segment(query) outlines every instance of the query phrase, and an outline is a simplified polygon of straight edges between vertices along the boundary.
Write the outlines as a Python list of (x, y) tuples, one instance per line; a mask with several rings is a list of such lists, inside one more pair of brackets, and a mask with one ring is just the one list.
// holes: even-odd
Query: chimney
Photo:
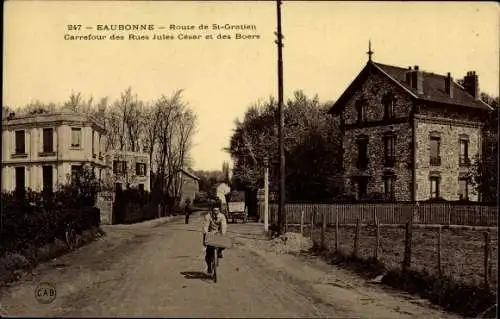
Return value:
[(408, 71), (405, 73), (406, 77), (406, 81), (409, 85), (410, 87), (412, 86), (411, 75), (412, 69), (410, 65), (408, 68)]
[(419, 66), (417, 65), (415, 65), (411, 75), (411, 87), (416, 90), (418, 94), (423, 94), (423, 75), (421, 71), (419, 70)]
[(445, 91), (447, 95), (451, 98), (453, 98), (453, 79), (451, 76), (450, 71), (449, 73), (448, 71), (447, 76), (445, 79)]
[(468, 71), (465, 77), (464, 76), (464, 81), (463, 85), (465, 90), (470, 94), (478, 101), (480, 97), (479, 92), (478, 77), (475, 72), (476, 71)]

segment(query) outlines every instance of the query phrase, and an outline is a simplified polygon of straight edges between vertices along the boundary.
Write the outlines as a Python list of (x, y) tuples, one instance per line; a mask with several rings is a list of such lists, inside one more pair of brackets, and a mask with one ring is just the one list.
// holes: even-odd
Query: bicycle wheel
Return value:
[(216, 284), (217, 281), (217, 268), (218, 262), (217, 249), (214, 249), (213, 265), (212, 271), (213, 269), (213, 279)]
[(76, 246), (76, 233), (74, 229), (72, 228), (71, 228), (67, 230), (66, 235), (67, 244), (70, 250), (73, 250)]

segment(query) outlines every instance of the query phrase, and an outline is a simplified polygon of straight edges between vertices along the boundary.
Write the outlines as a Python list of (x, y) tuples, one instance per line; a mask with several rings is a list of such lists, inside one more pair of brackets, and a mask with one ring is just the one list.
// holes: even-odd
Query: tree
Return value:
[(199, 170), (194, 172), (195, 175), (200, 178), (199, 185), (199, 190), (208, 193), (210, 193), (212, 189), (216, 184), (220, 182), (224, 182), (228, 183), (225, 179), (225, 174), (221, 171), (217, 170), (209, 171), (203, 170)]
[(483, 91), (480, 95), (482, 101), (483, 101), (491, 106), (496, 110), (498, 110), (500, 103), (499, 97), (494, 97), (484, 92)]
[[(160, 123), (161, 105), (157, 102), (150, 107), (146, 109), (145, 114), (145, 118), (146, 120), (144, 126), (143, 138), (144, 142), (144, 147), (147, 151), (149, 155), (149, 160), (150, 176), (154, 177), (153, 170), (153, 156), (158, 137), (158, 132)], [(154, 181), (152, 177), (150, 180), (150, 189), (154, 189), (153, 188)]]
[(494, 108), (484, 126), (482, 140), (482, 156), (480, 157), (476, 155), (468, 171), (468, 176), (475, 191), (479, 194), (480, 198), (483, 202), (492, 202), (497, 203), (498, 199), (498, 128), (499, 110), (498, 97), (494, 98), (485, 93), (482, 96), (483, 101), (489, 104)]
[[(341, 185), (337, 185), (335, 177), (340, 173), (341, 165), (341, 135), (339, 129), (339, 120), (327, 114), (327, 107), (320, 102), (318, 97), (309, 98), (301, 91), (296, 91), (292, 99), (288, 100), (285, 106), (285, 127), (284, 136), (286, 163), (286, 188), (287, 200), (319, 200), (329, 198), (341, 190)], [(231, 138), (228, 150), (234, 160), (233, 181), (235, 187), (257, 189), (263, 186), (263, 159), (268, 156), (270, 163), (270, 189), (274, 191), (278, 190), (278, 171), (279, 167), (277, 113), (275, 100), (271, 97), (266, 103), (259, 102), (251, 106), (245, 114), (243, 121), (235, 121), (236, 128)]]
[(153, 113), (158, 116), (158, 121), (153, 123), (155, 126), (148, 129), (148, 142), (151, 151), (155, 159), (154, 188), (157, 193), (161, 193), (169, 199), (168, 206), (170, 212), (178, 197), (180, 188), (179, 171), (189, 166), (190, 160), (190, 151), (192, 147), (192, 138), (196, 131), (196, 117), (194, 113), (182, 99), (182, 90), (177, 90), (171, 97), (161, 96), (156, 103), (157, 110)]
[(85, 204), (92, 205), (95, 203), (97, 195), (100, 190), (100, 184), (97, 178), (93, 168), (88, 164), (84, 164), (79, 170), (67, 175), (67, 181), (64, 185), (60, 185), (59, 189), (65, 193), (69, 192), (71, 198), (75, 200), (82, 200)]
[(229, 163), (225, 161), (224, 160), (222, 167), (223, 182), (228, 183), (230, 182), (230, 172)]

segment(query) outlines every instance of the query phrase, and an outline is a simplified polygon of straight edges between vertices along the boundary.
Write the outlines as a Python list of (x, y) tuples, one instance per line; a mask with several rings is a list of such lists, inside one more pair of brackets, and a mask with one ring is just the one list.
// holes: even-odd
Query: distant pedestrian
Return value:
[(191, 212), (191, 205), (190, 200), (188, 197), (185, 202), (184, 210), (185, 214), (185, 224), (187, 224), (189, 223), (189, 219)]

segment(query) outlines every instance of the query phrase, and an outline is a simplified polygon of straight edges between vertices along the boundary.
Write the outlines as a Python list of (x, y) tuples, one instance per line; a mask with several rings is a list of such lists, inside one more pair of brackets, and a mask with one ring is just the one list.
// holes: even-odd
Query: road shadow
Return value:
[(255, 240), (268, 241), (268, 239), (266, 238), (251, 236), (242, 236), (238, 234), (238, 235), (233, 238), (242, 238)]
[(201, 234), (201, 230), (200, 229), (196, 229), (180, 228), (170, 228), (170, 230), (182, 231), (197, 232)]
[(194, 279), (207, 280), (211, 280), (212, 278), (211, 276), (203, 272), (197, 271), (186, 271), (179, 273), (184, 276), (185, 279)]

